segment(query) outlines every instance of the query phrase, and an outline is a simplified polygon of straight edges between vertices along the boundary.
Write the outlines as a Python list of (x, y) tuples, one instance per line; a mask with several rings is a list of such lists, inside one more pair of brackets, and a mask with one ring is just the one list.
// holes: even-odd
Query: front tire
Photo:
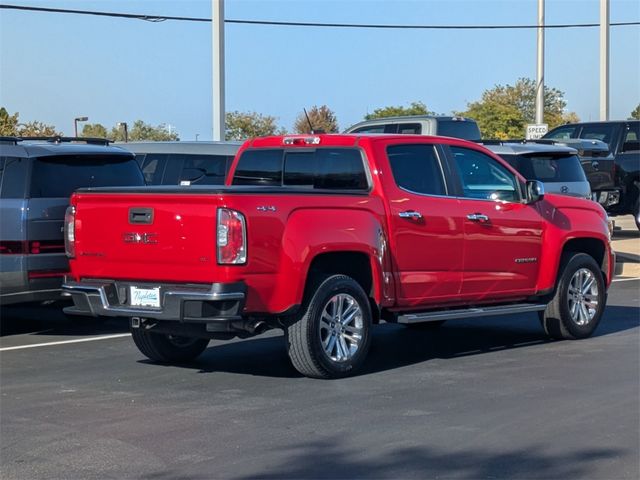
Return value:
[(635, 224), (639, 231), (640, 229), (640, 196), (636, 202), (634, 216)]
[(369, 349), (371, 337), (372, 314), (368, 298), (360, 285), (350, 277), (341, 274), (319, 278), (310, 288), (300, 313), (291, 325), (285, 330), (288, 353), (294, 368), (307, 377), (324, 379), (345, 377), (357, 371), (364, 361)]
[(157, 333), (148, 331), (143, 328), (132, 328), (131, 331), (134, 342), (140, 351), (151, 360), (160, 363), (178, 363), (192, 360), (199, 356), (208, 346), (209, 340), (205, 339), (184, 337)]
[(589, 337), (596, 329), (604, 311), (606, 299), (606, 289), (603, 275), (596, 261), (589, 255), (582, 253), (573, 253), (565, 258), (564, 267), (560, 275), (553, 298), (545, 310), (541, 319), (545, 332), (553, 338), (562, 339), (579, 339)]

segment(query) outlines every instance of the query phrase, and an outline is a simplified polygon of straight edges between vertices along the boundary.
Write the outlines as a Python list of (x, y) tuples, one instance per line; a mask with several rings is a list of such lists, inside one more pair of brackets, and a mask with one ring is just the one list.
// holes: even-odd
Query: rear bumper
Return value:
[(90, 316), (129, 317), (138, 317), (159, 320), (178, 321), (188, 323), (206, 323), (229, 322), (241, 319), (241, 313), (244, 307), (247, 289), (244, 282), (203, 284), (155, 284), (151, 286), (160, 288), (160, 308), (131, 306), (129, 296), (129, 286), (142, 286), (138, 281), (134, 283), (104, 280), (84, 280), (80, 282), (67, 282), (62, 285), (63, 294), (72, 298), (74, 305), (63, 310), (68, 314)]

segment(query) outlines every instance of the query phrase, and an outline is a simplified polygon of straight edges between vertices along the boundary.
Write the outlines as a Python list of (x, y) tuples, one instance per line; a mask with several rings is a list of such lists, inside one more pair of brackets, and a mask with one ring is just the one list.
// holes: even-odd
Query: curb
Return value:
[(629, 254), (620, 252), (616, 252), (616, 261), (614, 276), (636, 277), (640, 277), (640, 263), (637, 255)]

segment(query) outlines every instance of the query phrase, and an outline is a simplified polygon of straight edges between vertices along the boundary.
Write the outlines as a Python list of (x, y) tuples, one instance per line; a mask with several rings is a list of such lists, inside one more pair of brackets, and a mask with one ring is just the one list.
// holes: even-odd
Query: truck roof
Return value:
[(290, 147), (339, 146), (355, 146), (363, 140), (371, 143), (384, 142), (391, 140), (399, 140), (407, 142), (415, 141), (424, 142), (433, 139), (439, 143), (445, 143), (471, 145), (478, 145), (476, 143), (453, 137), (443, 137), (413, 134), (380, 134), (358, 133), (349, 133), (347, 134), (295, 134), (254, 138), (245, 142), (245, 148)]

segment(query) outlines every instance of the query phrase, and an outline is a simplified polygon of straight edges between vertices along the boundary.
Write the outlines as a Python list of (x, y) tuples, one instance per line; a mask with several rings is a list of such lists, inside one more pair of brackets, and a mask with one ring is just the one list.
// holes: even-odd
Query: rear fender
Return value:
[[(367, 293), (379, 305), (386, 304), (392, 300), (393, 294), (385, 285), (384, 278), (391, 278), (391, 272), (386, 237), (379, 221), (370, 212), (363, 210), (325, 209), (301, 209), (293, 212), (289, 218), (282, 240), (282, 250), (281, 263), (273, 298), (278, 305), (272, 305), (272, 311), (284, 311), (295, 305), (300, 305), (303, 301), (306, 283), (313, 260), (320, 255), (343, 252), (356, 252), (368, 256), (371, 272), (371, 289)], [(386, 282), (392, 288), (392, 282)]]

